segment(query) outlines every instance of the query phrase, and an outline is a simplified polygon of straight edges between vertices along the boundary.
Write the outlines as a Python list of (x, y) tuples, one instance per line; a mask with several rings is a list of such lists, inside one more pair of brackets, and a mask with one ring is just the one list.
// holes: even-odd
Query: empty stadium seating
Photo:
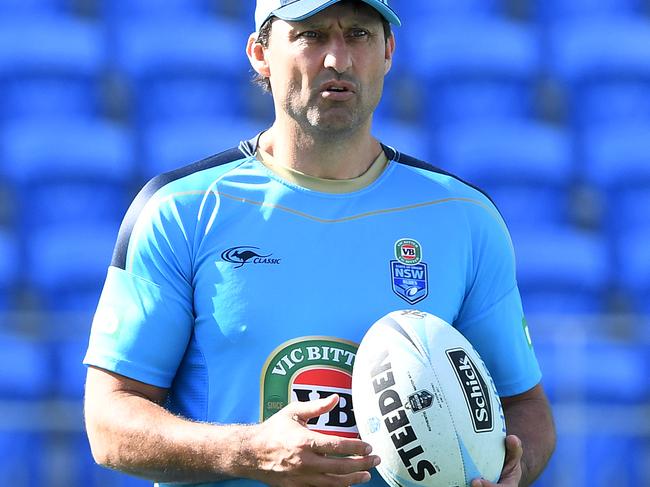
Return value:
[(52, 15), (18, 16), (0, 15), (0, 105), (0, 120), (30, 117), (42, 117), (95, 116), (102, 113), (101, 79), (107, 66), (105, 46), (101, 26), (94, 22), (63, 15)]
[(162, 123), (151, 125), (143, 135), (143, 174), (147, 178), (187, 165), (239, 145), (240, 141), (252, 138), (267, 127), (246, 119), (221, 118), (217, 119), (196, 119), (191, 121)]
[(53, 122), (46, 119), (33, 119), (7, 125), (2, 135), (2, 155), (7, 164), (6, 170), (7, 176), (15, 185), (21, 216), (20, 223), (21, 231), (27, 232), (34, 226), (71, 222), (94, 222), (98, 219), (118, 223), (124, 214), (130, 194), (129, 189), (133, 175), (133, 149), (128, 131), (120, 126), (100, 120), (60, 120)]
[(435, 144), (438, 165), (486, 191), (497, 205), (509, 226), (534, 228), (540, 226), (568, 225), (570, 221), (569, 192), (573, 177), (572, 148), (569, 133), (555, 127), (526, 120), (510, 120), (501, 122), (468, 123), (452, 125), (438, 132)]
[(9, 230), (4, 228), (0, 228), (0, 313), (8, 311), (11, 307), (11, 295), (18, 284), (18, 277), (20, 257), (19, 242), (17, 236)]
[(549, 73), (561, 83), (567, 93), (567, 101), (571, 119), (577, 128), (641, 118), (650, 120), (650, 108), (647, 97), (650, 81), (650, 21), (645, 18), (606, 18), (579, 19), (559, 23), (550, 28), (547, 64)]
[(410, 70), (421, 79), (422, 106), (425, 111), (422, 115), (424, 123), (444, 124), (460, 120), (487, 119), (534, 116), (536, 103), (534, 82), (541, 68), (537, 34), (534, 28), (523, 23), (493, 18), (469, 18), (454, 20), (445, 19), (432, 22), (423, 20), (410, 27), (417, 32), (427, 32), (425, 36), (415, 36), (404, 41), (401, 55), (417, 61), (410, 64)]
[(526, 313), (541, 315), (573, 315), (602, 313), (606, 311), (606, 295), (611, 275), (606, 243), (601, 235), (577, 231), (570, 227), (562, 228), (547, 228), (541, 227), (533, 230), (513, 231), (512, 236), (517, 258), (517, 277)]
[(114, 69), (120, 74), (130, 91), (135, 112), (134, 119), (142, 130), (148, 122), (170, 119), (192, 118), (200, 116), (237, 116), (245, 105), (244, 100), (246, 81), (249, 77), (249, 63), (244, 53), (248, 32), (241, 24), (232, 21), (202, 18), (175, 18), (147, 19), (133, 20), (120, 25), (115, 33)]

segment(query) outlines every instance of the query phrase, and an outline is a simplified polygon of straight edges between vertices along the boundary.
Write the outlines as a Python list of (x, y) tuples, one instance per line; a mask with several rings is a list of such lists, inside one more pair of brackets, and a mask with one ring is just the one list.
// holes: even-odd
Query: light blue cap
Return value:
[[(258, 31), (265, 21), (271, 16), (275, 16), (283, 20), (292, 21), (298, 21), (303, 20), (342, 0), (258, 0), (256, 5), (255, 18), (256, 31)], [(388, 0), (361, 0), (375, 9), (390, 23), (399, 26), (402, 24), (397, 14), (388, 6)]]

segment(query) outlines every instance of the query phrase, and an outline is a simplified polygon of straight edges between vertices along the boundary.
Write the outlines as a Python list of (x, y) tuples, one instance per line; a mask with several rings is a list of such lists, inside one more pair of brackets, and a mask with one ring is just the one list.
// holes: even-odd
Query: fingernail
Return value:
[(376, 456), (373, 460), (373, 467), (375, 467), (381, 463), (381, 461), (380, 457)]
[(371, 453), (372, 451), (372, 447), (371, 445), (367, 445), (365, 449), (365, 454), (367, 455)]

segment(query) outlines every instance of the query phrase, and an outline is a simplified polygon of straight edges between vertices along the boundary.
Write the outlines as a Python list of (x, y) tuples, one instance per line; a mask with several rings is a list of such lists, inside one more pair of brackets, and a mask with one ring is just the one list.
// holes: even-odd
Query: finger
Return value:
[(369, 482), (371, 479), (371, 474), (368, 472), (357, 472), (351, 474), (343, 475), (323, 474), (313, 479), (313, 480), (309, 483), (315, 487), (345, 487)]
[(297, 401), (291, 403), (286, 407), (287, 413), (291, 414), (298, 421), (303, 423), (312, 418), (317, 417), (330, 411), (339, 403), (339, 397), (337, 394), (333, 394), (328, 397), (316, 400), (303, 402)]
[(523, 455), (523, 448), (521, 440), (517, 436), (513, 435), (509, 435), (506, 439), (506, 452), (505, 467), (512, 466), (519, 466)]
[(364, 456), (369, 455), (372, 451), (371, 445), (358, 439), (346, 439), (330, 435), (321, 434), (317, 434), (312, 446), (312, 451), (320, 455), (327, 455), (343, 457), (356, 456)]
[(523, 455), (523, 448), (521, 440), (515, 435), (510, 435), (506, 437), (506, 456), (504, 464), (504, 471), (509, 470), (520, 465), (521, 459)]
[(318, 471), (329, 474), (342, 475), (351, 474), (357, 472), (367, 471), (379, 465), (381, 461), (377, 455), (372, 455), (368, 456), (339, 457), (333, 456), (319, 456), (313, 460), (314, 464), (314, 468)]
[(504, 484), (511, 483), (518, 485), (521, 475), (521, 459), (523, 455), (523, 448), (521, 440), (516, 435), (510, 435), (506, 437), (506, 457), (504, 467), (499, 482)]

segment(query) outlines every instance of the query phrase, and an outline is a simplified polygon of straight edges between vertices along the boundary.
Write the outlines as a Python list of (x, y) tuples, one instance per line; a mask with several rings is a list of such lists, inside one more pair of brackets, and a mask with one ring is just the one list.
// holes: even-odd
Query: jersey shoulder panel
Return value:
[(401, 152), (389, 146), (383, 146), (385, 151), (390, 159), (399, 164), (415, 168), (427, 172), (448, 177), (454, 180), (461, 185), (478, 192), (490, 201), (490, 203), (496, 207), (496, 205), (488, 193), (479, 187), (471, 183), (452, 173), (421, 160)]
[[(168, 190), (172, 192), (177, 190), (173, 188), (175, 183), (202, 172), (218, 168), (224, 173), (250, 157), (250, 156), (239, 147), (227, 150), (189, 165), (159, 175), (150, 180), (137, 195), (130, 206), (122, 222), (113, 254), (111, 265), (125, 270), (129, 242), (137, 221), (147, 203), (159, 192)], [(220, 175), (212, 171), (206, 176), (205, 183), (206, 188)]]

